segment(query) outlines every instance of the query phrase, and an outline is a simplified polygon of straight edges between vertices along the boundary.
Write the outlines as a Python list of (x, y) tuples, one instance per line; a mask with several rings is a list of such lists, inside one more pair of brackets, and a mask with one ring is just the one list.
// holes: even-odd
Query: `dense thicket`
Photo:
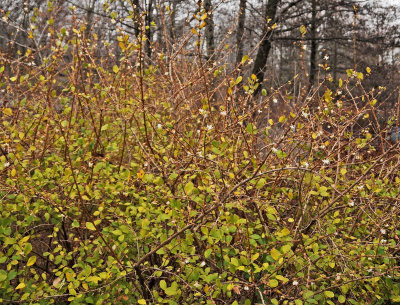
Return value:
[[(396, 62), (375, 46), (395, 47), (395, 39), (381, 41), (378, 34), (362, 41), (375, 30), (364, 18), (370, 8), (337, 1), (269, 1), (260, 9), (251, 1), (230, 1), (242, 10), (234, 25), (217, 1), (115, 1), (109, 3), (92, 0), (87, 5), (72, 1), (33, 1), (9, 4), (10, 13), (4, 11), (0, 55), (0, 282), (0, 302), (7, 304), (395, 304), (400, 301), (399, 219), (400, 167), (397, 133), (400, 104), (396, 99)], [(380, 79), (391, 68), (392, 76)], [(231, 31), (220, 32), (228, 23)], [(342, 27), (328, 27), (341, 21)]]

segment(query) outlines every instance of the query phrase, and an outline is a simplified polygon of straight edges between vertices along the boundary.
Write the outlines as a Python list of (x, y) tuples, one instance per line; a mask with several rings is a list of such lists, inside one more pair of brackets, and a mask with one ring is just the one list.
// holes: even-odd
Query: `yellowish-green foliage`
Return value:
[[(250, 108), (250, 93), (257, 85), (254, 77), (224, 75), (224, 66), (208, 69), (207, 64), (159, 55), (151, 65), (145, 60), (140, 43), (125, 35), (118, 38), (122, 56), (116, 63), (109, 58), (97, 58), (95, 51), (100, 43), (94, 35), (90, 41), (83, 37), (84, 29), (55, 32), (59, 41), (41, 67), (26, 67), (34, 55), (28, 54), (17, 66), (2, 64), (1, 85), (10, 95), (9, 104), (1, 108), (0, 148), (0, 299), (3, 304), (336, 304), (380, 304), (400, 301), (399, 262), (399, 170), (398, 147), (386, 142), (382, 126), (356, 127), (360, 118), (375, 120), (375, 95), (362, 90), (360, 72), (353, 72), (336, 87), (326, 81), (330, 88), (307, 98), (277, 115), (266, 116), (275, 97), (263, 90), (263, 102)], [(352, 86), (356, 86), (361, 94), (352, 97)]]

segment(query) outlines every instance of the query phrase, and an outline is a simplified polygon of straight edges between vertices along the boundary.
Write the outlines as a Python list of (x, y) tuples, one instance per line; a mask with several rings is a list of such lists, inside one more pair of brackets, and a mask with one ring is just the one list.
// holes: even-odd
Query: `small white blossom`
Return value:
[(328, 54), (327, 56), (326, 54), (324, 57), (324, 60), (328, 60), (329, 58)]
[(273, 146), (272, 150), (275, 154), (278, 150), (274, 147)]
[(386, 230), (384, 229), (380, 229), (381, 234), (386, 234)]
[(203, 153), (200, 151), (199, 153), (198, 151), (198, 156), (203, 157)]
[(200, 267), (204, 267), (206, 265), (205, 261), (203, 261), (200, 263)]
[(297, 280), (295, 280), (295, 282), (294, 280), (292, 284), (295, 286), (297, 286), (299, 284)]
[(190, 260), (188, 257), (185, 261), (186, 265), (187, 264), (191, 261)]
[(202, 109), (199, 109), (199, 113), (203, 115), (207, 114), (206, 113), (206, 110)]
[(162, 128), (162, 125), (161, 124), (157, 124), (157, 128), (160, 129)]
[(355, 205), (354, 202), (355, 201), (349, 201), (348, 204), (351, 208), (352, 207)]
[(258, 113), (262, 113), (262, 110), (260, 109), (259, 108)]
[(227, 114), (227, 112), (225, 111), (221, 111), (220, 114), (222, 116), (226, 116)]
[(307, 162), (304, 163), (305, 168), (309, 169), (307, 168), (309, 168), (309, 163)]
[(296, 126), (292, 125), (290, 127), (292, 131), (295, 131), (295, 127)]
[(213, 129), (213, 126), (211, 125), (207, 125), (206, 129), (210, 131), (211, 130)]
[(361, 190), (363, 189), (363, 185), (361, 185), (357, 187), (360, 191)]
[(111, 19), (111, 23), (114, 24), (116, 23), (116, 20), (115, 19)]
[(93, 166), (93, 163), (92, 162), (88, 162), (88, 166), (91, 167)]
[(278, 101), (275, 97), (273, 100), (273, 103), (277, 104), (278, 102)]
[(382, 241), (382, 244), (386, 244), (387, 242), (386, 238), (385, 240), (384, 238)]
[(341, 95), (342, 93), (342, 91), (340, 90), (336, 92), (338, 93), (336, 94)]
[(306, 118), (310, 115), (308, 113), (303, 111), (302, 114), (303, 117)]
[(321, 161), (326, 165), (330, 164), (330, 160), (329, 159), (325, 159)]
[(250, 289), (248, 288), (250, 287), (246, 286), (245, 285), (244, 290), (248, 291)]

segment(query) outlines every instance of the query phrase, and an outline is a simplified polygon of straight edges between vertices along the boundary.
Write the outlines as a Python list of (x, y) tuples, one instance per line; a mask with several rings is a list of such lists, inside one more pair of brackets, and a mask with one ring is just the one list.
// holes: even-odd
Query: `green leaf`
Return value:
[(27, 255), (32, 251), (32, 245), (29, 243), (27, 243), (24, 248), (24, 254)]
[(113, 71), (114, 73), (118, 73), (119, 71), (119, 67), (116, 65), (113, 66)]
[(279, 284), (279, 283), (276, 279), (272, 279), (268, 282), (268, 286), (272, 288), (274, 288), (278, 286)]
[(0, 270), (0, 282), (2, 282), (6, 280), (7, 278), (7, 272), (3, 270)]
[(212, 251), (212, 249), (210, 248), (208, 249), (204, 252), (204, 257), (207, 258), (211, 255)]
[(334, 296), (334, 293), (331, 291), (325, 291), (324, 293), (326, 297), (331, 298), (335, 297)]
[(346, 299), (347, 298), (343, 295), (341, 295), (338, 297), (338, 301), (341, 303), (345, 303)]
[(167, 285), (165, 280), (161, 280), (160, 282), (160, 286), (164, 291), (167, 287)]
[(92, 231), (95, 231), (96, 229), (93, 223), (89, 222), (86, 222), (86, 228)]
[(95, 173), (97, 173), (103, 168), (104, 164), (103, 162), (98, 162), (93, 169), (93, 173), (97, 174)]
[(249, 60), (249, 56), (248, 55), (244, 55), (242, 58), (241, 63), (242, 65), (248, 61)]
[(170, 287), (169, 287), (165, 289), (164, 288), (165, 293), (169, 296), (172, 296), (177, 294), (176, 287), (172, 286)]
[(264, 178), (260, 178), (262, 179), (259, 179), (256, 185), (256, 188), (259, 189), (260, 189), (265, 185), (266, 181)]

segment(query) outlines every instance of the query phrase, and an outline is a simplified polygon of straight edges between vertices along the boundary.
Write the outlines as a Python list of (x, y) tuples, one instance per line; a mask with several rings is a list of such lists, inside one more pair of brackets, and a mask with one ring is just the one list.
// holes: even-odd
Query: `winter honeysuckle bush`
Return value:
[[(49, 26), (54, 32), (48, 56), (35, 65), (28, 65), (36, 56), (28, 52), (16, 63), (2, 56), (0, 85), (5, 98), (1, 108), (0, 147), (0, 300), (4, 304), (354, 304), (393, 304), (400, 301), (399, 214), (399, 167), (398, 144), (389, 142), (386, 131), (396, 124), (395, 117), (380, 118), (378, 109), (379, 92), (363, 90), (361, 78), (369, 76), (352, 70), (336, 84), (327, 80), (293, 102), (285, 87), (262, 92), (256, 100), (251, 96), (258, 85), (255, 77), (228, 71), (224, 65), (211, 65), (200, 58), (187, 60), (184, 55), (171, 57), (158, 52), (151, 62), (146, 59), (140, 42), (124, 34), (119, 35), (120, 58), (114, 57), (112, 48), (106, 44), (101, 46), (110, 56), (95, 56), (101, 42), (93, 35), (86, 38), (84, 26), (58, 30)], [(246, 55), (240, 64), (243, 71), (250, 61)]]

